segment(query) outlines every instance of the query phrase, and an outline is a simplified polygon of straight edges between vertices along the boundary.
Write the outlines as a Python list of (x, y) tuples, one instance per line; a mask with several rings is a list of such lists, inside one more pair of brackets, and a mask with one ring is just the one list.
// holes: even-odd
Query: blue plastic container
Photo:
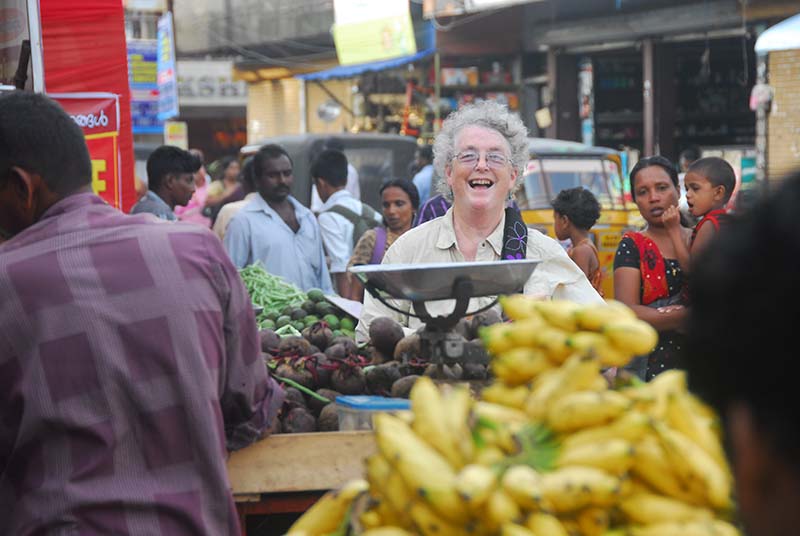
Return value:
[(406, 399), (375, 396), (338, 396), (335, 401), (338, 417), (339, 431), (372, 430), (372, 416), (377, 413), (391, 413), (410, 410), (410, 401)]

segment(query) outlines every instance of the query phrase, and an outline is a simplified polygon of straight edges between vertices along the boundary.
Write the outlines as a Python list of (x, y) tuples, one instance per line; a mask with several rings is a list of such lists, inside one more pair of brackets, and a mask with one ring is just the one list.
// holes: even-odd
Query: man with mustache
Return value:
[(290, 195), (293, 178), (293, 164), (288, 152), (278, 145), (270, 144), (261, 148), (253, 158), (253, 167), (255, 186), (259, 195), (252, 199), (231, 221), (227, 229), (224, 240), (225, 248), (237, 268), (260, 262), (270, 274), (281, 276), (304, 291), (317, 287), (327, 294), (333, 294), (331, 280), (325, 260), (320, 230), (314, 214)]

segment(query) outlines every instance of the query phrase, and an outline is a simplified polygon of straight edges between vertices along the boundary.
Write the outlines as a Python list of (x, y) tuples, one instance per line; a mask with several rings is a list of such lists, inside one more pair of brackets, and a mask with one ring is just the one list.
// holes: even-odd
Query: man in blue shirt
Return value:
[(426, 145), (418, 149), (416, 153), (416, 165), (419, 170), (413, 177), (413, 183), (416, 186), (420, 196), (420, 207), (430, 196), (432, 187), (434, 171), (433, 162), (433, 151), (431, 147)]
[(187, 151), (174, 146), (164, 145), (157, 148), (149, 157), (147, 161), (148, 186), (149, 190), (131, 209), (131, 214), (150, 213), (163, 220), (172, 221), (178, 220), (173, 209), (178, 205), (183, 206), (187, 205), (195, 191), (194, 175), (203, 164), (198, 158)]
[(311, 211), (300, 204), (290, 193), (293, 180), (293, 164), (286, 150), (274, 143), (261, 148), (253, 158), (253, 173), (256, 189), (259, 195), (252, 199), (231, 221), (225, 234), (224, 245), (234, 264), (240, 268), (259, 261), (269, 273), (283, 277), (304, 291), (314, 288), (319, 288), (328, 295), (333, 293), (330, 276), (325, 260), (320, 230), (315, 217)]

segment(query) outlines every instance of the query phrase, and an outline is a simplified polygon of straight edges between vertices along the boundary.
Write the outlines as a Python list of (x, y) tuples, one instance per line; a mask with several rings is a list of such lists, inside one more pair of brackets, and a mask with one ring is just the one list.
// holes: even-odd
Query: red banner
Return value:
[[(63, 93), (86, 93), (107, 92), (118, 96), (117, 112), (112, 117), (106, 108), (94, 111), (104, 113), (110, 124), (114, 119), (116, 135), (109, 130), (101, 131), (96, 128), (84, 129), (93, 161), (93, 179), (96, 191), (110, 202), (127, 212), (136, 201), (134, 178), (134, 161), (130, 109), (130, 95), (123, 9), (122, 2), (107, 0), (39, 0), (44, 56), (45, 90), (48, 95)], [(58, 99), (63, 106), (80, 106), (72, 99)], [(69, 111), (73, 116), (82, 114), (72, 107)]]
[(119, 132), (119, 100), (116, 95), (50, 94), (67, 112), (83, 131), (91, 157), (92, 169), (92, 185), (95, 193), (117, 208), (122, 208), (122, 183), (120, 171)]

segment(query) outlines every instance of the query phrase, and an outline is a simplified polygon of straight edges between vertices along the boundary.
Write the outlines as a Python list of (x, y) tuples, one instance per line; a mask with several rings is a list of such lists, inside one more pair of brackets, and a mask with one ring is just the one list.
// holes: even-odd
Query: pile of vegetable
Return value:
[[(346, 336), (352, 339), (354, 335), (355, 322), (345, 314), (340, 314), (337, 308), (326, 300), (323, 292), (317, 288), (304, 292), (282, 278), (268, 273), (260, 264), (256, 263), (240, 270), (239, 273), (255, 307), (262, 310), (256, 315), (260, 329), (285, 330), (279, 333), (298, 335), (306, 328), (323, 319), (336, 336)], [(291, 325), (291, 329), (285, 327)]]

